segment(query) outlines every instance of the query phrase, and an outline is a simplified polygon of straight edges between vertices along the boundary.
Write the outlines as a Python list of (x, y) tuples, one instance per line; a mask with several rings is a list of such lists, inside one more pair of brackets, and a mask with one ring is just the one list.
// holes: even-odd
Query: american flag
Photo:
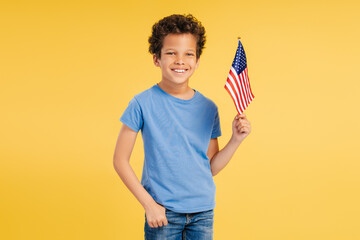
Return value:
[(237, 51), (230, 70), (225, 86), (225, 88), (233, 99), (237, 112), (241, 115), (250, 103), (254, 98), (254, 96), (251, 90), (250, 84), (248, 76), (248, 71), (246, 57), (244, 49), (239, 38), (238, 42), (238, 46)]

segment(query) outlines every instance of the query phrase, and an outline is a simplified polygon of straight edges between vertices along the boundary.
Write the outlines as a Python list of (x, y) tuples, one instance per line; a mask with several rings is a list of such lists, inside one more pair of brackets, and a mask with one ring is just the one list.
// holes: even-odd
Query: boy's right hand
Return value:
[(149, 208), (145, 209), (147, 221), (149, 226), (153, 228), (158, 227), (162, 227), (163, 225), (167, 225), (168, 223), (165, 213), (165, 208), (157, 203), (155, 201)]

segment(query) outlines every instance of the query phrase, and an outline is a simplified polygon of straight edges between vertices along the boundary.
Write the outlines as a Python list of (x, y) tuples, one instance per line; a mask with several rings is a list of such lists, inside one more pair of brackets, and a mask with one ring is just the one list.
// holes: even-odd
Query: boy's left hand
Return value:
[(236, 141), (241, 143), (249, 134), (251, 131), (251, 125), (249, 121), (247, 119), (245, 114), (243, 112), (241, 115), (237, 114), (234, 119), (233, 122), (232, 127), (233, 133), (232, 138)]

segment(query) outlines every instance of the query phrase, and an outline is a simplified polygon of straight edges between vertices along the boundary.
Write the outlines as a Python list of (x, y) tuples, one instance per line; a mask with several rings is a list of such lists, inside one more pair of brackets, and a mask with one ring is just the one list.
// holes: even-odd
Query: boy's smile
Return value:
[(161, 50), (161, 57), (159, 60), (154, 53), (153, 58), (154, 64), (161, 68), (162, 78), (161, 83), (176, 88), (188, 86), (188, 81), (191, 76), (199, 64), (199, 59), (196, 59), (196, 54), (197, 40), (192, 34), (188, 33), (182, 33), (180, 34), (169, 34), (164, 38), (163, 42), (163, 46)]

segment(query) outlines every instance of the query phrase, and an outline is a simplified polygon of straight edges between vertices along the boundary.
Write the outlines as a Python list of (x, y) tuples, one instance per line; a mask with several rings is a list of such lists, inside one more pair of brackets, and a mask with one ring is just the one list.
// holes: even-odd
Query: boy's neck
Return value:
[(183, 84), (172, 85), (168, 84), (163, 81), (160, 81), (157, 85), (164, 91), (169, 94), (175, 97), (186, 100), (190, 99), (195, 95), (195, 91), (191, 88), (188, 86), (188, 82), (187, 82)]

